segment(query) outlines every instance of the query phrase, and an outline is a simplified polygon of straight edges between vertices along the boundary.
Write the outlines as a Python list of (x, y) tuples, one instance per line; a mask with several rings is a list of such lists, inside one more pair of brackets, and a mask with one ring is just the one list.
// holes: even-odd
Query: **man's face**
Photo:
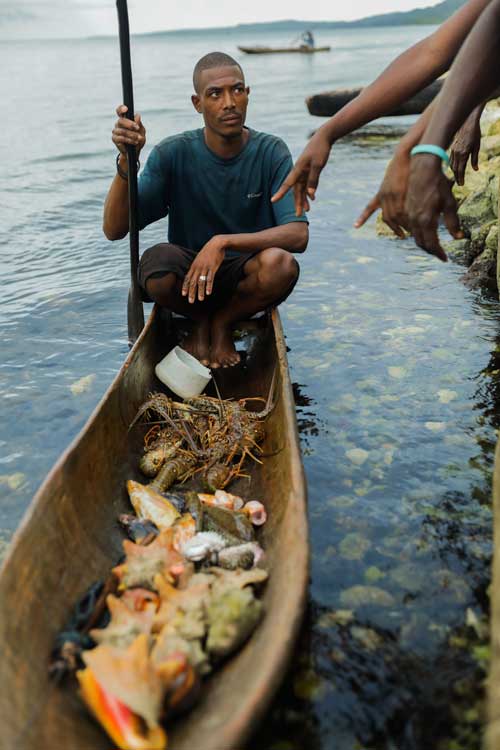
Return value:
[(205, 126), (222, 137), (233, 138), (241, 136), (246, 117), (250, 89), (246, 87), (242, 72), (237, 66), (224, 66), (205, 70), (200, 73), (198, 84), (198, 93), (192, 96), (192, 101), (197, 111), (203, 115)]

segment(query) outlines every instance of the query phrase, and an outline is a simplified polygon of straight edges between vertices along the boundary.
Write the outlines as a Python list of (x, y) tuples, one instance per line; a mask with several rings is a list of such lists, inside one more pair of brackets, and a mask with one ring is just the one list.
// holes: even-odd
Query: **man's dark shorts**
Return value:
[[(138, 270), (138, 278), (142, 291), (143, 301), (148, 302), (152, 301), (146, 291), (146, 284), (149, 278), (157, 278), (173, 272), (179, 280), (183, 280), (198, 252), (180, 246), (168, 243), (160, 243), (146, 250), (141, 257)], [(215, 276), (212, 295), (214, 299), (229, 299), (234, 293), (239, 283), (245, 277), (244, 268), (245, 264), (258, 253), (246, 254), (235, 253), (227, 254)], [(296, 279), (286, 294), (276, 304), (281, 303), (290, 293), (295, 285)]]

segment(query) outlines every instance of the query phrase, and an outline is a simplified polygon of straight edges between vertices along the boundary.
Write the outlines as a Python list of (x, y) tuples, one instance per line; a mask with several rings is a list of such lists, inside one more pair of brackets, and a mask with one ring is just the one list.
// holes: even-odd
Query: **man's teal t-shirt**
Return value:
[(296, 221), (307, 221), (306, 216), (296, 217), (294, 208), (293, 195), (290, 191), (281, 201), (271, 205), (270, 199), (280, 186), (293, 165), (290, 153), (285, 143), (278, 137), (248, 129), (249, 137), (242, 151), (234, 158), (222, 159), (209, 149), (205, 142), (203, 129), (188, 131), (165, 139), (154, 147), (139, 178), (139, 224), (141, 228), (169, 214), (168, 242), (198, 251), (216, 234), (233, 234), (255, 232)]

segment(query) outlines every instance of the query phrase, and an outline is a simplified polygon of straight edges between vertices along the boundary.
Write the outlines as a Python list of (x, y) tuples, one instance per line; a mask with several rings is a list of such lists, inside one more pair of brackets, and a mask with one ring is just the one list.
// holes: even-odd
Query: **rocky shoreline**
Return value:
[(500, 99), (488, 103), (481, 120), (482, 139), (479, 160), (479, 168), (477, 172), (467, 167), (464, 186), (455, 185), (453, 191), (459, 204), (459, 215), (462, 228), (466, 236), (464, 240), (454, 240), (446, 243), (445, 249), (452, 259), (469, 267), (462, 279), (469, 287), (487, 289), (498, 294), (499, 286), (497, 268), (499, 183), (500, 169)]
[[(486, 105), (481, 121), (482, 138), (479, 159), (479, 171), (474, 171), (468, 164), (464, 186), (454, 185), (453, 191), (459, 205), (458, 212), (465, 239), (444, 242), (445, 250), (451, 259), (468, 267), (462, 279), (468, 287), (488, 290), (498, 295), (500, 287), (500, 268), (497, 269), (499, 186), (500, 170), (500, 99), (494, 99)], [(378, 215), (377, 224), (377, 233), (395, 236)]]

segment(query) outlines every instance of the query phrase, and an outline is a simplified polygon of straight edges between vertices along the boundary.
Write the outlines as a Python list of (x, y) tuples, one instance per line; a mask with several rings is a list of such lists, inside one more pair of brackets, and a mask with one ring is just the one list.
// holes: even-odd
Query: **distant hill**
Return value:
[(405, 12), (396, 12), (370, 16), (350, 23), (351, 26), (381, 26), (404, 25), (431, 25), (440, 24), (450, 16), (458, 9), (465, 4), (465, 0), (445, 0), (436, 5)]
[(205, 34), (211, 32), (219, 34), (225, 31), (257, 32), (266, 30), (273, 31), (301, 31), (307, 28), (318, 30), (344, 28), (413, 25), (436, 25), (440, 24), (453, 14), (456, 10), (465, 4), (466, 0), (445, 0), (439, 4), (404, 12), (395, 12), (370, 16), (353, 21), (326, 21), (294, 20), (290, 19), (272, 22), (239, 24), (235, 26), (198, 29), (194, 28), (160, 32), (154, 32), (154, 34), (180, 34), (198, 32)]

